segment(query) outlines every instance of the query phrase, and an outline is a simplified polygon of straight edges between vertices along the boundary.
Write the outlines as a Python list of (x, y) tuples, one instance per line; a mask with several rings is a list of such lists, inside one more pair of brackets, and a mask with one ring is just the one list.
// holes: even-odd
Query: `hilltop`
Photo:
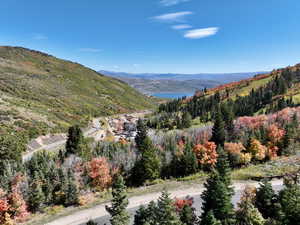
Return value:
[(73, 124), (78, 123), (82, 126), (86, 125), (91, 118), (146, 109), (153, 107), (154, 103), (154, 99), (145, 96), (118, 79), (105, 76), (80, 64), (60, 59), (44, 53), (20, 47), (14, 47), (2, 46), (0, 49), (0, 119), (1, 133), (11, 133), (28, 140), (39, 135), (51, 132), (61, 132), (66, 130), (66, 128)]

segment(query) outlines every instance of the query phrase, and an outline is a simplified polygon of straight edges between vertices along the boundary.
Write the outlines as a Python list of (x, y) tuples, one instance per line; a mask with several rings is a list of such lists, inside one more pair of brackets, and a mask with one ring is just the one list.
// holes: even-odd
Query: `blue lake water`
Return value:
[(179, 93), (175, 92), (173, 93), (153, 93), (152, 95), (159, 98), (169, 98), (173, 99), (180, 98), (184, 96), (185, 96), (189, 97), (194, 95), (194, 93)]

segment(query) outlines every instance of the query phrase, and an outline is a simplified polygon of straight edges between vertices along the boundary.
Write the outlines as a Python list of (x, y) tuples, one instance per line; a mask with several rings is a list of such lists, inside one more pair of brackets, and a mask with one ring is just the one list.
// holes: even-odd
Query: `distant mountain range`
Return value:
[(234, 73), (210, 73), (188, 74), (164, 73), (161, 74), (157, 73), (143, 73), (139, 74), (131, 73), (120, 72), (106, 71), (103, 70), (99, 73), (117, 78), (127, 83), (141, 92), (146, 94), (167, 93), (179, 92), (184, 93), (192, 93), (198, 89), (209, 88), (215, 87), (222, 84), (238, 81), (252, 77), (258, 74), (267, 73), (265, 72), (256, 72)]

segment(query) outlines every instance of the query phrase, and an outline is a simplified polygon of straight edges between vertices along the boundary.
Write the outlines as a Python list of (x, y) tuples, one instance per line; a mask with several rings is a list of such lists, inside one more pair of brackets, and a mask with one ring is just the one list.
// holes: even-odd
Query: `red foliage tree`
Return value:
[(200, 165), (207, 166), (213, 166), (216, 164), (218, 155), (216, 149), (217, 145), (213, 142), (207, 142), (204, 144), (199, 144), (194, 146), (194, 151), (198, 160), (198, 162)]
[(180, 212), (184, 207), (184, 206), (188, 205), (186, 206), (192, 206), (194, 202), (194, 199), (191, 197), (187, 196), (187, 197), (183, 199), (175, 198), (174, 203), (175, 207), (177, 212)]
[(90, 161), (87, 166), (89, 176), (93, 179), (92, 180), (93, 186), (102, 191), (106, 189), (111, 185), (112, 179), (110, 172), (110, 168), (109, 163), (108, 163), (106, 158), (104, 157), (98, 157), (100, 158), (95, 158)]

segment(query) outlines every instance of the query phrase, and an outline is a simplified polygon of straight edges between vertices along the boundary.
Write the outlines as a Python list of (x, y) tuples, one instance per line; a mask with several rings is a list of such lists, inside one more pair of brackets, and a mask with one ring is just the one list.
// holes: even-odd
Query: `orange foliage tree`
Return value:
[(267, 130), (268, 132), (268, 137), (271, 142), (275, 145), (279, 142), (281, 141), (285, 134), (285, 130), (281, 129), (275, 124), (271, 124), (268, 128)]
[(250, 141), (250, 145), (248, 150), (252, 155), (253, 158), (257, 160), (258, 160), (262, 161), (261, 160), (265, 159), (267, 152), (267, 147), (263, 145), (262, 145), (260, 141), (256, 139), (251, 139)]
[(234, 165), (242, 165), (250, 163), (252, 158), (250, 153), (245, 152), (246, 150), (242, 143), (225, 143), (224, 146), (225, 152), (226, 150), (229, 154), (231, 160)]
[(204, 144), (198, 144), (194, 146), (194, 151), (198, 160), (198, 163), (203, 166), (207, 166), (212, 167), (216, 164), (218, 155), (216, 149), (217, 147), (215, 143), (213, 142), (207, 142)]
[(88, 164), (87, 169), (88, 167), (88, 173), (90, 177), (92, 180), (93, 186), (102, 191), (106, 189), (111, 185), (112, 181), (112, 177), (110, 173), (110, 168), (109, 163), (108, 163), (106, 158), (104, 157), (98, 157), (100, 158), (95, 158), (91, 160)]

